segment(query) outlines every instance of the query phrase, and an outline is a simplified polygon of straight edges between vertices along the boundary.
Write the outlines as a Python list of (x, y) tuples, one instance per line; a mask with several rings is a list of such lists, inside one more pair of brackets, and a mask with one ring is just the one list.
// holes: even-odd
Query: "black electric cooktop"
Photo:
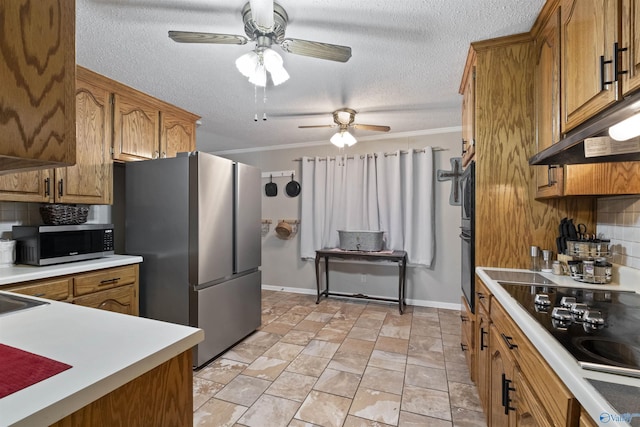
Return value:
[(499, 281), (500, 285), (541, 325), (568, 351), (572, 354), (583, 368), (631, 376), (640, 377), (640, 295), (633, 292), (565, 287), (540, 284), (527, 284), (516, 282)]

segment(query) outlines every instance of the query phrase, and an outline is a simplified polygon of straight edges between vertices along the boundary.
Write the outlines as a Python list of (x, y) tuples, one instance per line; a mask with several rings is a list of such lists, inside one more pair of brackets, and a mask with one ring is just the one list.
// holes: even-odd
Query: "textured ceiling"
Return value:
[[(198, 130), (197, 149), (204, 151), (222, 151), (327, 141), (336, 129), (298, 129), (298, 125), (332, 124), (331, 111), (348, 106), (358, 111), (356, 123), (390, 125), (392, 135), (412, 134), (422, 131), (460, 126), (461, 97), (458, 90), (470, 42), (529, 31), (545, 0), (278, 0), (289, 16), (286, 37), (344, 45), (352, 47), (352, 57), (346, 64), (290, 54), (275, 48), (281, 54), (291, 78), (279, 87), (266, 87), (266, 103), (261, 88), (257, 90), (235, 69), (234, 59), (254, 48), (253, 43), (243, 45), (182, 44), (173, 42), (166, 34), (171, 30), (244, 34), (241, 13), (245, 0), (77, 0), (77, 63), (126, 84), (202, 116), (202, 124)], [(355, 137), (367, 139), (380, 133), (356, 130)], [(269, 120), (254, 122), (254, 114), (262, 115), (265, 111)]]

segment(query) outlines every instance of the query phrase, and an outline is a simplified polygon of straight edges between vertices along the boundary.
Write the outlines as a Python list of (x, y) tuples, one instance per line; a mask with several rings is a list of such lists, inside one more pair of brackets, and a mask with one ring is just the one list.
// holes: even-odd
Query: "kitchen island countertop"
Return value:
[(143, 262), (143, 258), (139, 256), (117, 255), (113, 255), (105, 257), (89, 260), (44, 266), (16, 265), (4, 268), (0, 268), (0, 290), (2, 285), (6, 285), (66, 275), (86, 272), (101, 269), (121, 266), (140, 263)]
[(190, 349), (204, 339), (204, 332), (200, 329), (75, 305), (66, 303), (46, 300), (50, 303), (0, 316), (0, 343), (71, 365), (69, 369), (0, 399), (0, 426), (23, 426), (50, 425)]
[[(476, 273), (517, 325), (528, 338), (541, 355), (589, 414), (593, 420), (598, 421), (602, 415), (624, 415), (629, 412), (637, 414), (640, 410), (640, 402), (637, 408), (628, 408), (628, 405), (616, 401), (608, 396), (603, 396), (593, 384), (592, 381), (608, 383), (631, 387), (640, 390), (640, 378), (605, 373), (582, 369), (573, 356), (527, 313), (527, 311), (496, 281), (491, 279), (486, 270), (498, 270), (524, 272), (529, 270), (524, 270), (482, 267), (476, 267)], [(575, 281), (566, 276), (556, 276), (550, 273), (542, 273), (538, 272), (558, 285), (572, 287), (637, 291), (635, 284), (630, 285), (621, 285), (617, 283), (605, 285), (591, 285)], [(628, 422), (611, 420), (605, 425), (610, 426), (629, 426)], [(638, 418), (632, 420), (633, 425), (637, 425)]]

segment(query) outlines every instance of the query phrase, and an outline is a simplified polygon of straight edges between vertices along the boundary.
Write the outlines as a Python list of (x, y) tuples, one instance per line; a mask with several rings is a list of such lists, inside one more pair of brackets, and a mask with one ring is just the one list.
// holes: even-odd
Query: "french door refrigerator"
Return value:
[(127, 163), (125, 171), (126, 198), (125, 203), (125, 247), (128, 254), (141, 255), (144, 260), (140, 267), (140, 314), (145, 317), (202, 328), (205, 332), (205, 340), (194, 349), (194, 366), (199, 367), (257, 329), (261, 322), (261, 209), (261, 171), (256, 168), (202, 152), (193, 152), (170, 158)]

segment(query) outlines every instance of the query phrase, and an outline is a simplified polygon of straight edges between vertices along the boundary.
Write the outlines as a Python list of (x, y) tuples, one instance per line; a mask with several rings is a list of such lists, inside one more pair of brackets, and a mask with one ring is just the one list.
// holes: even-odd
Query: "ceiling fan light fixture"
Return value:
[(261, 87), (265, 87), (267, 81), (266, 70), (263, 64), (259, 63), (255, 68), (253, 74), (249, 78), (249, 82), (257, 86)]
[(255, 72), (257, 67), (259, 63), (259, 59), (258, 55), (255, 51), (251, 51), (244, 54), (238, 58), (235, 62), (235, 64), (239, 72), (248, 78), (251, 78)]
[(290, 76), (283, 66), (283, 61), (281, 56), (271, 48), (265, 47), (254, 50), (244, 54), (237, 59), (235, 63), (239, 72), (249, 79), (249, 82), (260, 87), (265, 87), (267, 83), (267, 77), (266, 73), (269, 72), (274, 85), (276, 86), (288, 80)]
[(353, 145), (357, 142), (356, 138), (347, 131), (345, 130), (341, 130), (335, 134), (330, 138), (330, 142), (337, 146), (339, 148), (343, 148), (345, 145), (349, 147)]

